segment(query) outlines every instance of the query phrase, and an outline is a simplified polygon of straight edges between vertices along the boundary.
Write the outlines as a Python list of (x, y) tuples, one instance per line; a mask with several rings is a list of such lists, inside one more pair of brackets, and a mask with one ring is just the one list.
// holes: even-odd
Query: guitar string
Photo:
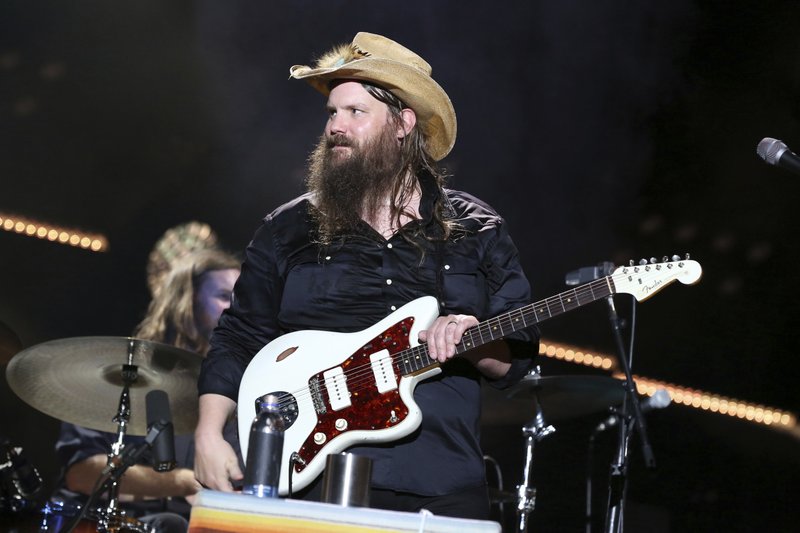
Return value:
[[(564, 295), (574, 294), (578, 303), (577, 307), (583, 305), (580, 301), (582, 296), (587, 297), (591, 300), (587, 304), (597, 300), (593, 290), (602, 287), (605, 291), (609, 291), (605, 278), (601, 278), (570, 291), (524, 306), (483, 322), (466, 331), (465, 335), (470, 334), (473, 343), (477, 346), (484, 344), (483, 340), (485, 336), (495, 341), (495, 334), (491, 331), (499, 326), (501, 333), (497, 338), (501, 338), (510, 333), (535, 324), (541, 321), (537, 315), (536, 309), (548, 309), (545, 319), (568, 311), (564, 301)], [(369, 364), (344, 372), (332, 379), (346, 385), (349, 392), (358, 393), (366, 389), (374, 388), (374, 374), (373, 365)], [(427, 345), (418, 345), (393, 354), (388, 358), (399, 367), (408, 365), (411, 361), (414, 368), (411, 373), (435, 366), (427, 352)], [(308, 387), (296, 392), (295, 396), (301, 399), (312, 393)], [(522, 316), (524, 326), (515, 325), (511, 317), (516, 314)], [(481, 339), (480, 344), (474, 341), (476, 331)], [(291, 394), (286, 394), (284, 398), (291, 398)], [(606, 292), (601, 297), (607, 296), (611, 292)], [(422, 356), (422, 365), (418, 362)], [(556, 304), (555, 312), (551, 311)], [(321, 385), (326, 381), (323, 377)], [(375, 362), (381, 363), (381, 358)], [(526, 316), (533, 319), (526, 320)]]
[[(486, 344), (485, 337), (495, 340), (492, 330), (498, 327), (502, 333), (495, 338), (502, 338), (511, 333), (534, 325), (545, 320), (610, 295), (618, 290), (610, 291), (604, 277), (537, 302), (532, 303), (487, 320), (465, 331), (465, 337), (469, 334), (474, 347)], [(393, 372), (396, 365), (401, 371), (400, 379), (404, 376), (402, 367), (410, 364), (416, 367), (409, 374), (432, 367), (436, 364), (429, 356), (426, 344), (421, 344), (389, 355)], [(348, 392), (359, 393), (363, 390), (373, 389), (375, 383), (373, 363), (360, 365), (337, 376), (333, 379), (346, 386)], [(313, 394), (308, 386), (297, 391), (279, 395), (279, 408), (292, 404), (294, 398), (304, 399)], [(635, 273), (635, 277), (645, 282), (653, 278), (663, 278), (663, 271), (652, 268), (648, 271)], [(631, 274), (625, 273), (615, 273), (608, 276), (614, 283), (615, 287)], [(600, 296), (596, 295), (594, 289), (604, 288), (605, 293)], [(518, 314), (523, 320), (522, 327), (513, 319)], [(565, 301), (571, 294), (575, 295), (575, 302)], [(324, 377), (320, 381), (320, 393), (325, 385)], [(376, 363), (389, 362), (382, 358), (375, 361)], [(667, 281), (672, 281), (678, 277), (673, 276)], [(544, 310), (547, 314), (542, 314), (536, 311)], [(475, 339), (476, 333), (480, 342)], [(658, 265), (648, 265), (654, 267)]]
[[(465, 336), (470, 336), (470, 342), (476, 346), (484, 344), (484, 337), (493, 340), (503, 337), (509, 333), (535, 324), (540, 321), (536, 315), (535, 309), (548, 308), (548, 318), (567, 310), (561, 295), (574, 293), (577, 300), (586, 299), (596, 300), (595, 291), (587, 284), (557, 296), (551, 297), (545, 300), (524, 306), (483, 322), (466, 331)], [(426, 345), (419, 345), (424, 346), (424, 350), (409, 348), (396, 353), (385, 359), (378, 359), (375, 363), (391, 361), (403, 370), (407, 370), (411, 366), (411, 373), (422, 370), (435, 364), (429, 357)], [(372, 364), (345, 371), (332, 379), (340, 383), (344, 381), (347, 385), (347, 391), (360, 392), (364, 385), (371, 388), (374, 384), (374, 372)], [(592, 282), (594, 289), (602, 287), (605, 292), (603, 296), (607, 295), (608, 288), (605, 278)], [(549, 311), (554, 305), (561, 308), (553, 312)], [(521, 328), (516, 317), (520, 317), (523, 321)], [(496, 337), (494, 331), (500, 328), (500, 335)], [(480, 341), (476, 343), (476, 334)], [(309, 390), (304, 388), (302, 392)]]
[[(483, 322), (464, 332), (470, 335), (475, 346), (482, 346), (484, 337), (496, 340), (492, 330), (499, 326), (501, 333), (500, 338), (517, 330), (534, 325), (541, 322), (535, 309), (547, 309), (546, 319), (570, 310), (564, 305), (564, 296), (573, 293), (579, 302), (576, 307), (590, 303), (612, 293), (608, 292), (597, 298), (592, 289), (601, 287), (609, 291), (604, 277), (570, 291), (524, 306)], [(358, 393), (365, 389), (374, 388), (374, 375), (373, 364), (368, 364), (342, 373), (333, 379), (347, 385), (347, 391)], [(423, 344), (393, 354), (388, 358), (399, 367), (408, 365), (411, 361), (414, 368), (411, 373), (435, 366), (427, 352), (427, 345)], [(310, 388), (302, 388), (293, 395), (301, 399), (312, 394)], [(516, 314), (522, 317), (524, 326), (515, 325), (511, 317)], [(279, 400), (279, 407), (292, 403), (291, 394), (285, 394), (282, 399), (290, 399), (285, 403)], [(581, 296), (588, 297), (591, 301), (580, 304)], [(474, 341), (476, 331), (481, 340), (480, 344)], [(557, 305), (555, 312), (551, 311), (553, 305)], [(324, 377), (319, 384), (324, 385)], [(423, 362), (419, 364), (420, 356)]]

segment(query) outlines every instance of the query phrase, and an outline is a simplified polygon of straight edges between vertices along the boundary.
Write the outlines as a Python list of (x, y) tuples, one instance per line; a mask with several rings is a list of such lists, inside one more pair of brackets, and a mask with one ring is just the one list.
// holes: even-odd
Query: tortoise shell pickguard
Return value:
[[(386, 349), (392, 355), (409, 348), (409, 335), (414, 321), (414, 317), (409, 317), (390, 327), (363, 346), (339, 365), (347, 377), (347, 385), (350, 396), (351, 405), (335, 412), (332, 408), (325, 387), (323, 374), (330, 369), (326, 369), (312, 376), (309, 381), (318, 380), (321, 398), (325, 406), (325, 413), (316, 413), (317, 422), (313, 431), (309, 434), (298, 452), (299, 456), (308, 464), (317, 456), (322, 448), (344, 433), (355, 430), (380, 430), (395, 426), (407, 418), (409, 408), (402, 402), (398, 387), (382, 393), (378, 392), (371, 364), (370, 355)], [(395, 357), (392, 357), (392, 368), (398, 380), (404, 375)], [(343, 420), (347, 423), (344, 429), (336, 429), (337, 420)], [(295, 461), (294, 466), (296, 472), (301, 472), (306, 467)], [(324, 441), (318, 444), (315, 440), (317, 433), (325, 436)]]

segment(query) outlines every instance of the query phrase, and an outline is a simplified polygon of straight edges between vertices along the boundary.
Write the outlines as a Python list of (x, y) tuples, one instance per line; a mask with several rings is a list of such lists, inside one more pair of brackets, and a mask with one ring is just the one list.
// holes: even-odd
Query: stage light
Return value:
[(72, 230), (14, 215), (0, 213), (0, 228), (6, 231), (50, 241), (82, 248), (96, 252), (105, 252), (108, 248), (108, 240), (104, 235), (90, 234), (77, 230)]
[[(658, 389), (666, 389), (674, 403), (712, 413), (723, 415), (774, 428), (790, 430), (800, 436), (796, 430), (798, 418), (792, 413), (707, 392), (634, 375), (637, 389), (642, 395), (653, 396)], [(613, 377), (624, 380), (624, 374), (618, 372), (617, 358), (609, 355), (588, 353), (572, 346), (551, 343), (544, 340), (540, 342), (539, 353), (543, 356), (605, 370), (615, 370)]]
[(539, 353), (549, 357), (599, 369), (609, 370), (615, 366), (615, 358), (589, 353), (576, 348), (564, 345), (556, 345), (541, 341), (539, 348)]

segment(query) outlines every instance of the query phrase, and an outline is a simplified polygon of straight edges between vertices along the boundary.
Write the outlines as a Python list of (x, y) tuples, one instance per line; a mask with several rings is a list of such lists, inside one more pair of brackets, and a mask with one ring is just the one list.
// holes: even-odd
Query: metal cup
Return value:
[(369, 501), (372, 461), (367, 457), (344, 452), (337, 454), (327, 455), (325, 471), (323, 477), (321, 498), (323, 502), (336, 504), (351, 507), (369, 507)]

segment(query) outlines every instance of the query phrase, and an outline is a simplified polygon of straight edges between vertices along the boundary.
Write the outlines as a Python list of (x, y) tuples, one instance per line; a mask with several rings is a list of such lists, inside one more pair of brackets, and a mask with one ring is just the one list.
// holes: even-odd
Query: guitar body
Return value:
[(251, 424), (256, 414), (256, 404), (265, 394), (276, 394), (280, 399), (280, 408), (286, 423), (280, 476), (279, 493), (286, 496), (289, 489), (289, 460), (296, 452), (304, 463), (293, 463), (292, 490), (300, 490), (309, 484), (323, 471), (327, 454), (340, 452), (353, 445), (393, 441), (409, 434), (419, 427), (422, 415), (412, 396), (418, 382), (441, 372), (438, 366), (428, 366), (415, 373), (408, 373), (407, 365), (390, 356), (418, 345), (419, 332), (428, 328), (439, 315), (437, 300), (429, 296), (412, 301), (371, 327), (356, 333), (341, 333), (309, 330), (294, 332), (275, 339), (256, 354), (243, 375), (238, 398), (238, 415), (239, 435), (243, 457), (247, 457)]

